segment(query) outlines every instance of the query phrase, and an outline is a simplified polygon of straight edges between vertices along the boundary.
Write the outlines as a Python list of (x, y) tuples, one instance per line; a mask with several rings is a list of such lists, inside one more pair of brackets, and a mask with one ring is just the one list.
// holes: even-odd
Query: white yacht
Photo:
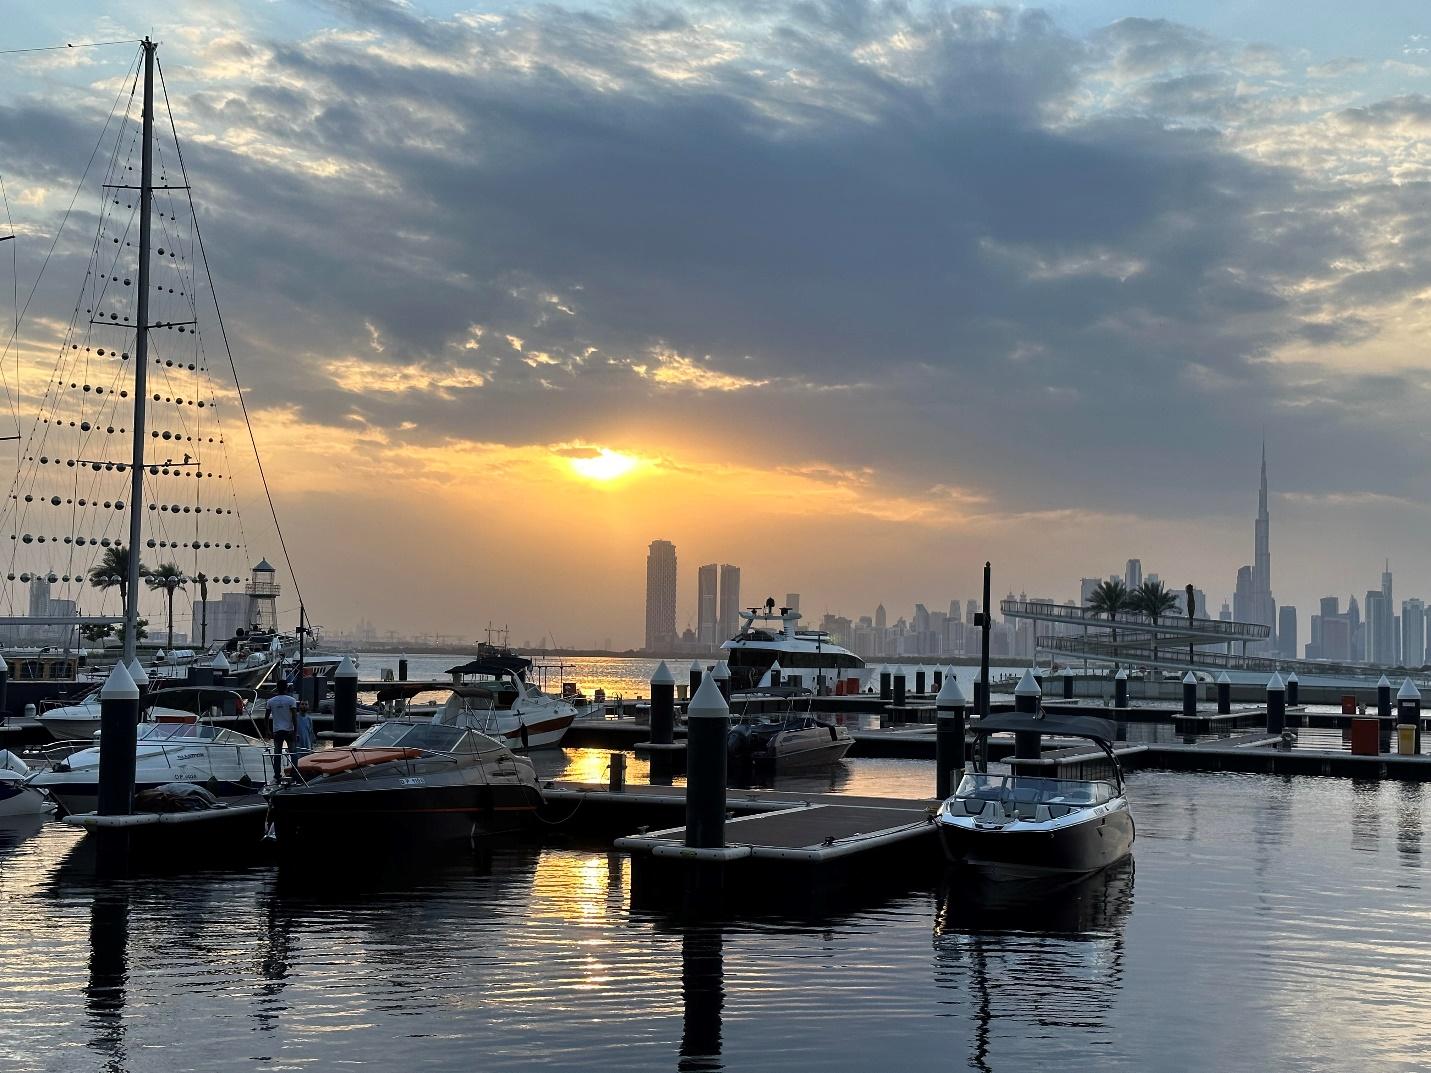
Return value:
[(548, 695), (526, 679), (511, 660), (481, 658), (449, 670), (453, 678), (452, 692), (442, 705), (408, 709), (413, 714), (441, 713), (442, 721), (453, 725), (466, 725), (499, 741), (511, 748), (524, 750), (559, 746), (566, 732), (578, 715), (577, 707), (559, 698)]
[[(191, 713), (185, 722), (142, 722), (138, 728), (134, 789), (136, 793), (170, 783), (185, 782), (201, 785), (220, 798), (251, 797), (265, 786), (272, 769), (272, 753), (264, 740), (197, 721)], [(97, 808), (100, 754), (98, 745), (73, 752), (57, 761), (50, 769), (32, 775), (27, 783), (45, 791), (71, 814), (91, 813)]]
[(0, 749), (0, 818), (20, 816), (42, 815), (53, 810), (55, 806), (40, 789), (28, 785), (27, 780), (33, 772), (23, 760), (7, 749)]
[(825, 631), (797, 629), (800, 612), (784, 607), (776, 609), (772, 598), (763, 607), (738, 611), (742, 624), (739, 634), (721, 644), (731, 675), (731, 690), (738, 691), (754, 689), (765, 679), (773, 664), (778, 663), (783, 676), (782, 683), (817, 690), (823, 677), (826, 690), (833, 690), (835, 682), (853, 677), (863, 679), (864, 659), (835, 643)]

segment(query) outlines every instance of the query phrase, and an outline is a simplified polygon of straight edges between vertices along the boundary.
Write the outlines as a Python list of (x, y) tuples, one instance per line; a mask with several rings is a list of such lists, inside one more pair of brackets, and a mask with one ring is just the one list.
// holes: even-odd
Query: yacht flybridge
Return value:
[(864, 667), (863, 659), (833, 641), (825, 631), (797, 629), (801, 612), (787, 607), (776, 609), (772, 598), (764, 606), (738, 611), (742, 624), (738, 634), (721, 645), (731, 674), (731, 690), (736, 691), (752, 690), (758, 686), (777, 661), (787, 685), (798, 685), (819, 692), (822, 684), (829, 689), (835, 681), (858, 675)]

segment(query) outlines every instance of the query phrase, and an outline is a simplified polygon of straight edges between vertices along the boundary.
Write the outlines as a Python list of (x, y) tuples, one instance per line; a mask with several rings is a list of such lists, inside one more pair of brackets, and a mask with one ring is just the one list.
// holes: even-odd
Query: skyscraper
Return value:
[(1388, 559), (1381, 577), (1381, 589), (1383, 597), (1382, 620), (1378, 626), (1378, 632), (1381, 639), (1381, 650), (1385, 655), (1379, 662), (1390, 665), (1399, 665), (1401, 661), (1395, 626), (1395, 606), (1393, 600), (1393, 581)]
[(1125, 585), (1130, 591), (1136, 589), (1142, 584), (1143, 578), (1141, 559), (1129, 558), (1125, 564), (1124, 581)]
[(647, 566), (646, 614), (646, 649), (652, 651), (667, 649), (674, 645), (676, 637), (677, 556), (674, 544), (664, 540), (654, 540), (649, 544)]
[(1276, 641), (1277, 619), (1277, 608), (1271, 585), (1270, 522), (1265, 442), (1262, 448), (1258, 513), (1254, 530), (1254, 560), (1251, 566), (1239, 568), (1237, 590), (1234, 599), (1234, 616), (1237, 620), (1261, 624), (1269, 627), (1271, 635), (1268, 641), (1249, 646), (1248, 653), (1262, 655), (1279, 651)]
[(1381, 590), (1368, 590), (1365, 597), (1366, 640), (1364, 658), (1367, 662), (1380, 666), (1390, 666), (1390, 654), (1389, 621), (1384, 628), (1383, 623), (1388, 617), (1385, 613), (1385, 596)]
[(1424, 664), (1426, 648), (1425, 603), (1416, 597), (1403, 602), (1401, 615), (1403, 646), (1403, 665), (1413, 669)]
[(740, 596), (740, 567), (724, 563), (720, 569), (720, 588), (719, 597), (718, 644), (735, 636), (739, 629), (738, 613), (741, 607)]
[(702, 645), (713, 646), (718, 644), (717, 634), (719, 623), (718, 588), (718, 565), (713, 563), (703, 565), (698, 568), (697, 631), (697, 639)]
[(40, 618), (49, 616), (50, 592), (50, 582), (46, 576), (37, 574), (29, 581), (28, 602), (28, 615), (32, 618)]
[(1284, 659), (1296, 659), (1298, 655), (1297, 648), (1297, 612), (1295, 607), (1290, 605), (1283, 605), (1279, 610), (1277, 637), (1278, 652)]
[(1080, 605), (1084, 607), (1088, 606), (1092, 598), (1093, 593), (1101, 583), (1101, 578), (1089, 578), (1085, 577), (1080, 580)]
[(784, 606), (795, 612), (800, 612), (800, 593), (786, 593)]
[(887, 611), (882, 603), (877, 606), (874, 618), (875, 629), (885, 629), (887, 624)]

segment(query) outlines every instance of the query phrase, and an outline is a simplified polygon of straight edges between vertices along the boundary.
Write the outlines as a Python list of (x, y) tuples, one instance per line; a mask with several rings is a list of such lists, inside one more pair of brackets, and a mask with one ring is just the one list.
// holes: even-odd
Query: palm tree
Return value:
[(1145, 581), (1129, 595), (1129, 604), (1130, 608), (1149, 617), (1153, 624), (1152, 645), (1155, 681), (1160, 681), (1156, 667), (1157, 661), (1158, 646), (1156, 629), (1162, 616), (1176, 609), (1178, 602), (1177, 596), (1165, 587), (1161, 581)]
[[(122, 615), (127, 616), (128, 606), (128, 581), (129, 553), (126, 547), (116, 544), (105, 550), (99, 561), (88, 574), (90, 585), (103, 591), (115, 587), (119, 589)], [(142, 577), (146, 570), (141, 561), (139, 570)]]
[(167, 647), (173, 649), (173, 603), (175, 591), (186, 587), (188, 579), (177, 564), (171, 562), (161, 564), (150, 572), (146, 579), (146, 584), (152, 589), (165, 591), (167, 599), (167, 628), (168, 632)]
[[(1118, 612), (1129, 608), (1129, 592), (1123, 581), (1116, 578), (1100, 582), (1090, 595), (1089, 608), (1095, 615), (1100, 614), (1105, 615), (1111, 622), (1115, 622)], [(1117, 647), (1117, 632), (1115, 626), (1112, 630), (1112, 640), (1116, 657)], [(1118, 663), (1115, 657), (1115, 672), (1118, 667)]]

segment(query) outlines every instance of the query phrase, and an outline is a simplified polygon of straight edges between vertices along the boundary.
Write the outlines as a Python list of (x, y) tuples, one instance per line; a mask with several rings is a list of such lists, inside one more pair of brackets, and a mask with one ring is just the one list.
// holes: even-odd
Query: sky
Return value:
[[(1274, 592), (1307, 614), (1323, 593), (1364, 594), (1390, 558), (1400, 596), (1429, 595), (1427, 364), (1431, 18), (1422, 5), (1302, 3), (1096, 2), (1007, 7), (861, 1), (563, 4), (262, 3), (8, 5), (6, 47), (155, 36), (226, 321), (287, 545), (313, 619), (336, 630), (365, 618), (397, 631), (479, 635), (489, 620), (569, 647), (642, 642), (646, 543), (672, 539), (680, 556), (679, 628), (693, 623), (697, 564), (740, 564), (747, 603), (798, 590), (807, 613), (904, 613), (974, 596), (983, 560), (993, 560), (995, 588), (1064, 599), (1134, 556), (1176, 588), (1192, 581), (1218, 606), (1251, 556), (1260, 443), (1268, 443)], [(31, 283), (134, 52), (124, 46), (0, 56), (0, 159), (15, 226), (20, 287)], [(23, 327), (19, 395), (55, 358), (39, 312)], [(248, 480), (248, 549), (281, 564), (260, 490)], [(35, 303), (74, 301), (47, 282), (82, 269), (82, 237), (61, 247)]]

